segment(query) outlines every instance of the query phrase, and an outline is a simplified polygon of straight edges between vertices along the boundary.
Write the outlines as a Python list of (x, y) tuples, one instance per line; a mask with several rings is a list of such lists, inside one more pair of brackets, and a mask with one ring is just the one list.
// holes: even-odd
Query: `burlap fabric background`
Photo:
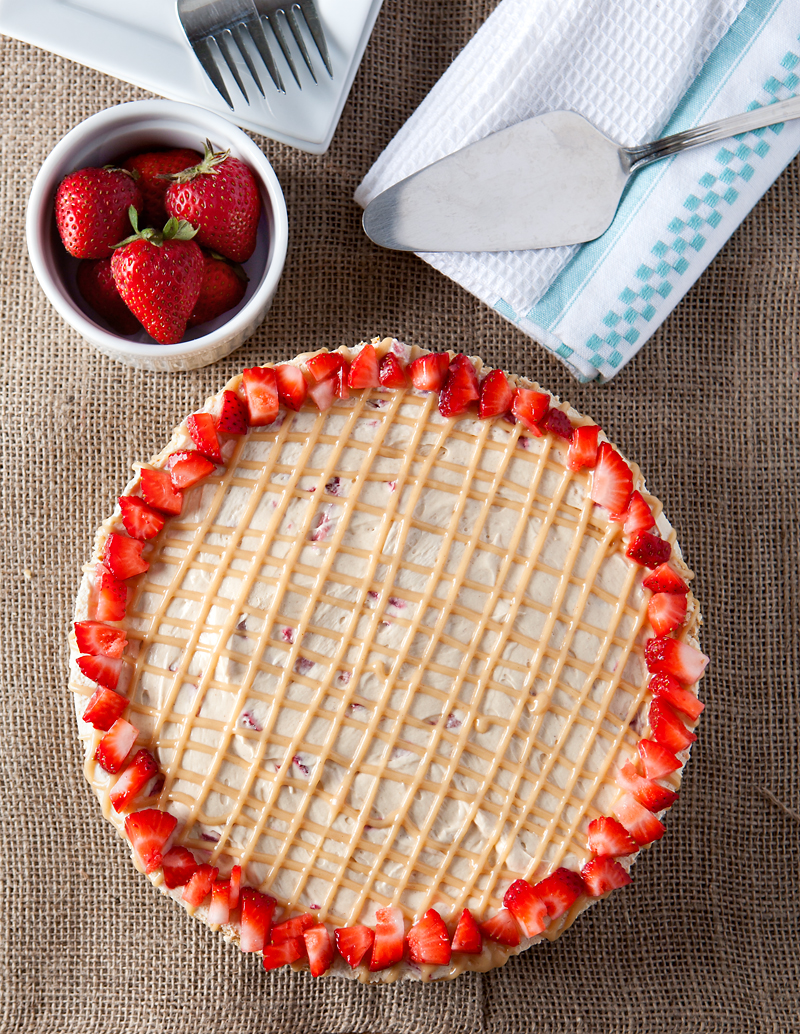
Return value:
[[(0, 39), (2, 135), (0, 261), (3, 552), (0, 722), (3, 980), (0, 1031), (30, 1034), (281, 1032), (296, 1034), (433, 1034), (437, 1032), (776, 1032), (800, 1031), (800, 993), (800, 734), (798, 730), (800, 287), (800, 162), (789, 168), (657, 336), (608, 387), (578, 387), (561, 366), (477, 301), (413, 257), (379, 251), (362, 236), (352, 193), (368, 166), (490, 11), (493, 0), (387, 0), (329, 153), (315, 158), (260, 139), (286, 192), (292, 236), (285, 274), (271, 315), (254, 339), (224, 364), (180, 376), (135, 372), (93, 352), (57, 316), (34, 281), (24, 246), (24, 205), (38, 165), (65, 131), (100, 108), (144, 95), (134, 88), (9, 39)], [(282, 359), (315, 345), (339, 346), (382, 331), (434, 348), (462, 347), (543, 382), (595, 417), (627, 453), (639, 459), (680, 535), (706, 616), (705, 647), (714, 660), (702, 688), (708, 706), (681, 800), (670, 813), (668, 837), (636, 864), (634, 886), (594, 908), (555, 946), (542, 946), (488, 976), (467, 976), (450, 985), (370, 988), (282, 972), (270, 975), (166, 901), (136, 871), (84, 785), (66, 681), (67, 635), (72, 600), (95, 527), (109, 511), (134, 458), (146, 458), (162, 445), (175, 423), (245, 364)]]

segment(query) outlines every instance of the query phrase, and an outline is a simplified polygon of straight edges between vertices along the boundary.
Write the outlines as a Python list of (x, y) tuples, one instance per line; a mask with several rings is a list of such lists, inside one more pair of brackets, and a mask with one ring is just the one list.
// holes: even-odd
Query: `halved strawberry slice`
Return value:
[(419, 357), (411, 362), (408, 368), (408, 373), (415, 388), (422, 391), (440, 391), (443, 386), (450, 363), (450, 356), (446, 353), (430, 353)]
[(271, 939), (271, 943), (278, 944), (288, 940), (303, 936), (304, 932), (316, 924), (316, 918), (306, 913), (283, 921), (277, 924), (272, 928)]
[(123, 525), (130, 536), (143, 541), (153, 538), (162, 530), (166, 521), (164, 514), (160, 513), (145, 503), (143, 499), (135, 496), (120, 496), (118, 502), (120, 507)]
[(224, 390), (220, 413), (216, 420), (216, 431), (234, 435), (242, 435), (246, 433), (248, 428), (247, 415), (247, 409), (242, 401), (236, 393), (230, 390)]
[[(143, 496), (146, 502), (156, 509), (171, 515), (180, 515), (183, 503), (183, 495), (174, 485), (169, 472), (162, 469), (142, 468), (140, 475), (140, 485)], [(203, 459), (198, 452), (198, 459)], [(211, 462), (204, 459), (206, 463)]]
[(113, 658), (121, 657), (127, 642), (125, 631), (98, 621), (86, 620), (74, 623), (74, 627), (78, 648), (82, 653), (96, 656), (101, 655)]
[(387, 906), (376, 909), (376, 922), (375, 937), (369, 967), (371, 972), (385, 969), (403, 959), (405, 929), (403, 915), (400, 909), (395, 906)]
[(301, 369), (293, 364), (282, 364), (274, 368), (275, 372), (279, 401), (291, 410), (298, 411), (305, 401), (308, 393), (308, 385)]
[(192, 413), (187, 419), (186, 424), (191, 438), (198, 452), (203, 456), (217, 464), (222, 464), (223, 458), (213, 416), (207, 412)]
[(565, 412), (555, 407), (550, 407), (546, 413), (540, 424), (542, 430), (556, 435), (568, 441), (571, 439), (573, 428), (570, 420)]
[(108, 731), (122, 714), (128, 703), (126, 698), (102, 686), (98, 686), (91, 698), (83, 714), (82, 718), (96, 729), (104, 731)]
[(511, 912), (526, 936), (533, 937), (540, 933), (545, 927), (544, 920), (547, 914), (547, 905), (530, 884), (526, 880), (518, 879), (512, 883), (504, 895), (503, 904)]
[(614, 804), (612, 809), (615, 816), (640, 847), (661, 838), (666, 830), (662, 822), (648, 809), (638, 801), (629, 793), (624, 793)]
[(480, 929), (483, 935), (489, 939), (508, 946), (517, 946), (520, 942), (520, 936), (519, 929), (513, 915), (509, 909), (503, 907), (495, 916), (480, 924)]
[(696, 734), (687, 728), (682, 720), (663, 699), (657, 698), (651, 702), (649, 714), (649, 721), (655, 741), (674, 753), (678, 753), (691, 745), (696, 739)]
[(141, 749), (136, 754), (131, 762), (119, 777), (110, 792), (110, 800), (117, 813), (125, 807), (140, 793), (151, 779), (159, 771), (157, 763), (150, 752), (145, 749)]
[(584, 892), (584, 888), (580, 875), (576, 872), (565, 867), (560, 867), (534, 886), (534, 890), (546, 905), (548, 915), (553, 919), (557, 918), (564, 914)]
[(335, 383), (335, 393), (337, 398), (345, 399), (350, 397), (350, 391), (348, 383), (349, 375), (349, 365), (345, 362), (333, 376)]
[(599, 897), (608, 892), (631, 883), (632, 879), (629, 874), (621, 864), (608, 856), (601, 855), (589, 861), (584, 867), (581, 874), (588, 893), (591, 897)]
[(379, 372), (379, 378), (380, 382), (384, 387), (396, 389), (401, 389), (407, 387), (408, 383), (408, 379), (404, 369), (397, 356), (392, 353), (388, 353), (380, 363)]
[(347, 962), (351, 968), (356, 968), (371, 949), (374, 941), (374, 932), (368, 927), (361, 925), (356, 925), (351, 927), (337, 928), (334, 932), (336, 947), (339, 953)]
[(217, 880), (212, 885), (211, 891), (212, 899), (208, 912), (208, 922), (213, 925), (218, 926), (228, 922), (230, 917), (230, 885), (228, 880)]
[(95, 569), (94, 593), (97, 597), (94, 606), (94, 617), (102, 621), (118, 621), (124, 618), (127, 599), (127, 587), (111, 573), (109, 569), (99, 562)]
[(193, 907), (199, 907), (210, 893), (211, 894), (213, 885), (218, 875), (218, 868), (205, 863), (199, 865), (188, 883), (184, 888), (181, 898)]
[(451, 947), (449, 935), (445, 923), (437, 911), (432, 908), (426, 912), (424, 917), (410, 928), (406, 937), (409, 950), (409, 957), (414, 963), (432, 965), (447, 965), (451, 958)]
[(122, 660), (108, 657), (86, 655), (88, 656), (79, 656), (76, 660), (77, 665), (86, 678), (108, 689), (112, 690), (117, 687), (122, 668)]
[(303, 938), (293, 938), (276, 946), (268, 945), (263, 948), (262, 959), (265, 970), (272, 970), (297, 961), (305, 956), (305, 943)]
[(612, 520), (620, 520), (627, 510), (632, 492), (633, 479), (631, 470), (616, 450), (607, 442), (602, 442), (598, 448), (597, 461), (593, 476), (590, 497), (592, 501), (608, 510)]
[(315, 382), (320, 382), (336, 372), (345, 362), (344, 358), (339, 352), (324, 352), (314, 356), (306, 362), (306, 367)]
[(664, 563), (655, 568), (643, 581), (643, 585), (655, 593), (666, 593), (685, 594), (689, 592), (689, 587), (681, 577), (672, 569), (668, 563)]
[(511, 410), (514, 398), (514, 393), (503, 370), (496, 369), (490, 372), (482, 381), (480, 386), (479, 413), (480, 418), (486, 419), (502, 415)]
[(480, 392), (477, 375), (473, 363), (463, 354), (459, 353), (451, 360), (443, 387), (440, 393), (438, 407), (441, 415), (447, 417), (457, 416), (467, 411), (471, 404), (479, 400)]
[(671, 554), (671, 544), (665, 539), (646, 531), (640, 531), (634, 535), (627, 549), (625, 555), (639, 564), (651, 568), (658, 567), (667, 561)]
[(336, 395), (337, 385), (335, 376), (330, 377), (309, 386), (308, 393), (321, 412), (330, 408)]
[(618, 857), (634, 854), (638, 849), (636, 843), (625, 828), (618, 820), (608, 816), (601, 816), (589, 823), (588, 832), (588, 845), (590, 850), (596, 854)]
[(460, 917), (454, 935), (452, 943), (452, 951), (470, 954), (480, 954), (483, 947), (483, 941), (479, 926), (469, 909), (465, 907)]
[(579, 470), (585, 468), (593, 469), (597, 462), (599, 426), (595, 425), (583, 425), (573, 429), (570, 440), (567, 459), (567, 465), (570, 470)]
[(94, 758), (106, 772), (114, 774), (120, 771), (138, 736), (138, 731), (135, 726), (120, 717), (114, 723), (99, 742), (95, 752)]
[(229, 905), (231, 910), (238, 907), (240, 897), (241, 875), (241, 866), (237, 864), (232, 866), (229, 881), (230, 890), (229, 897)]
[(514, 393), (512, 405), (512, 412), (517, 420), (537, 437), (541, 437), (542, 433), (539, 423), (547, 413), (551, 399), (549, 395), (531, 389), (517, 388)]
[(623, 530), (626, 535), (632, 535), (640, 531), (647, 531), (652, 528), (655, 523), (651, 509), (640, 492), (637, 490), (632, 493), (624, 521)]
[(176, 451), (167, 457), (166, 464), (173, 486), (177, 489), (184, 489), (192, 486), (215, 471), (216, 467), (214, 463), (203, 456), (196, 450)]
[(673, 753), (657, 742), (652, 740), (643, 739), (638, 742), (638, 750), (646, 776), (650, 779), (660, 779), (681, 768), (681, 763)]
[(708, 657), (689, 644), (666, 636), (650, 639), (646, 642), (644, 653), (647, 666), (650, 672), (658, 674), (662, 673), (672, 675), (685, 685), (692, 685), (701, 678), (709, 661)]
[(124, 827), (126, 834), (133, 847), (135, 855), (147, 874), (151, 873), (162, 865), (164, 849), (178, 823), (174, 815), (156, 809), (145, 809), (126, 816)]
[(116, 578), (122, 581), (142, 573), (149, 569), (149, 562), (142, 558), (143, 542), (118, 533), (110, 533), (106, 540), (103, 553), (103, 562)]
[(661, 811), (672, 806), (678, 797), (677, 793), (664, 787), (648, 778), (639, 775), (629, 759), (618, 771), (616, 777), (617, 785), (630, 793), (642, 804), (652, 812)]
[(242, 375), (250, 426), (265, 426), (273, 423), (279, 413), (279, 400), (276, 373), (272, 367), (254, 367), (244, 369)]
[(309, 966), (312, 977), (322, 976), (329, 969), (334, 957), (334, 945), (330, 933), (323, 924), (317, 924), (306, 930), (303, 935), (306, 951), (309, 961)]
[(243, 952), (260, 951), (268, 944), (272, 919), (276, 905), (275, 899), (250, 887), (242, 887), (240, 893), (241, 916), (240, 927), (240, 947)]
[(182, 846), (172, 847), (162, 858), (162, 869), (165, 883), (168, 889), (184, 886), (190, 881), (197, 868), (197, 863), (192, 853), (186, 848)]
[(377, 387), (380, 383), (379, 378), (379, 364), (377, 354), (373, 345), (366, 344), (351, 363), (348, 373), (348, 386), (354, 390)]
[(655, 696), (665, 701), (678, 711), (688, 716), (694, 722), (706, 707), (694, 693), (684, 687), (674, 678), (666, 674), (658, 674), (652, 676), (648, 684), (648, 690)]
[(653, 628), (657, 635), (663, 635), (682, 625), (685, 619), (687, 610), (687, 595), (672, 593), (655, 593), (648, 602), (648, 617)]

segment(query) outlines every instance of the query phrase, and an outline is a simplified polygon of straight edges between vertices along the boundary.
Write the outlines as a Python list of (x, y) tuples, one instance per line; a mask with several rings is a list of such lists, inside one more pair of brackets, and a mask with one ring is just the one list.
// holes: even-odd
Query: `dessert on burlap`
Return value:
[(635, 465), (627, 463), (593, 423), (539, 388), (460, 354), (437, 354), (378, 339), (355, 349), (312, 353), (280, 366), (248, 369), (178, 428), (168, 446), (127, 485), (113, 515), (101, 526), (77, 601), (71, 685), (86, 751), (85, 772), (112, 824), (131, 844), (136, 865), (178, 902), (272, 968), (287, 964), (365, 980), (440, 979), (494, 967), (543, 937), (554, 939), (594, 900), (628, 883), (637, 852), (664, 834), (663, 812), (674, 802), (700, 711), (696, 688), (707, 661), (696, 646), (699, 614), (675, 535)]

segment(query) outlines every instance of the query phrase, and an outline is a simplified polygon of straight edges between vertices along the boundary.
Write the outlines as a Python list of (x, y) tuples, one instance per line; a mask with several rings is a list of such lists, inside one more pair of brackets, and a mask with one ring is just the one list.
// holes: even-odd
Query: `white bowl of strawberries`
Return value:
[(288, 224), (284, 198), (274, 170), (255, 143), (241, 130), (215, 114), (183, 103), (149, 100), (123, 104), (91, 116), (65, 136), (46, 159), (34, 182), (27, 211), (27, 244), (34, 271), (46, 295), (63, 318), (98, 350), (128, 365), (153, 370), (187, 370), (211, 364), (238, 348), (261, 324), (273, 300), (286, 257)]

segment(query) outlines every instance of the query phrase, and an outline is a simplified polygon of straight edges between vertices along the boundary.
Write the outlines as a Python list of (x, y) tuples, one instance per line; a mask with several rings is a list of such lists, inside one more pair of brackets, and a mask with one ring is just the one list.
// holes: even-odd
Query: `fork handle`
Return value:
[(636, 147), (623, 149), (630, 163), (629, 170), (632, 173), (648, 164), (679, 152), (746, 132), (765, 127), (800, 117), (800, 96), (798, 96), (694, 128)]

